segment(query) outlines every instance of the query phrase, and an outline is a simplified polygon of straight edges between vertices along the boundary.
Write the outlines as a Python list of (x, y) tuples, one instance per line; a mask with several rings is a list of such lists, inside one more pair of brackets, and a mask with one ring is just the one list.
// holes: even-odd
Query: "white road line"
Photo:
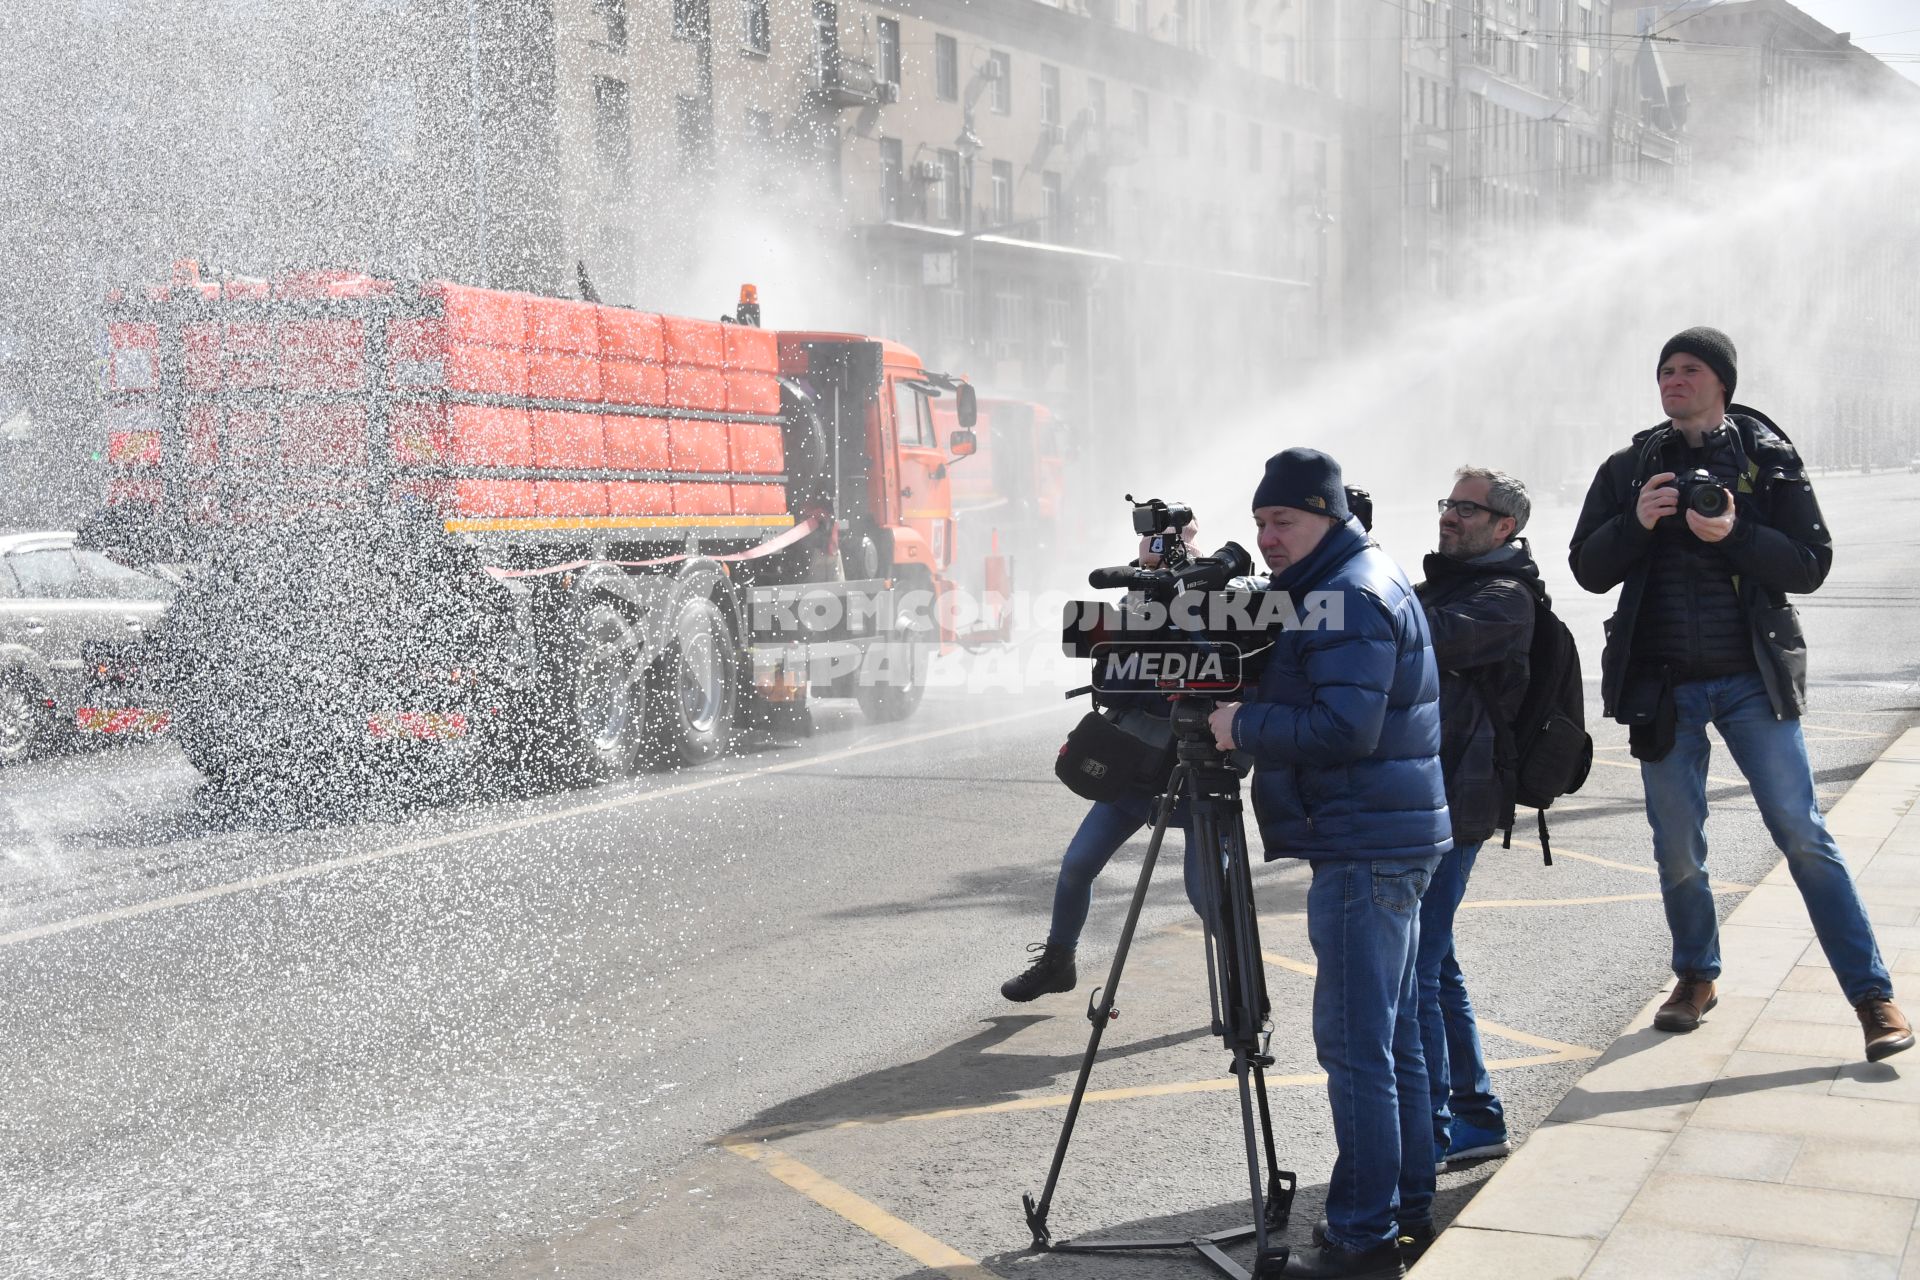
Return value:
[(589, 803), (303, 865), (263, 875), (0, 934), (0, 949), (52, 936), (123, 921), (238, 894), (251, 892), (477, 839), (523, 831), (552, 822), (639, 805), (704, 790), (964, 733), (981, 730), (1057, 712), (1057, 706), (1049, 705), (1019, 713), (876, 742), (745, 771), (711, 776), (678, 785), (612, 797)]

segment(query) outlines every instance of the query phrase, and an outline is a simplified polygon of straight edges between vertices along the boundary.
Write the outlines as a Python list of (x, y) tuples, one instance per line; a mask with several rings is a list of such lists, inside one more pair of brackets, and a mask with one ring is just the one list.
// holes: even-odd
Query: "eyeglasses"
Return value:
[(1456, 516), (1462, 519), (1470, 518), (1478, 512), (1485, 512), (1496, 519), (1508, 516), (1505, 512), (1468, 500), (1442, 499), (1437, 501), (1437, 510), (1443, 515), (1451, 509)]

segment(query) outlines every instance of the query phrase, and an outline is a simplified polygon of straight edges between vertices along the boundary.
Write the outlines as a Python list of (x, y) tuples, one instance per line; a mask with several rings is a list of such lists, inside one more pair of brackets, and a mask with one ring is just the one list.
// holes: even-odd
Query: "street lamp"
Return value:
[(962, 234), (963, 341), (968, 358), (974, 354), (975, 320), (973, 264), (972, 191), (974, 162), (983, 145), (973, 130), (973, 113), (969, 109), (963, 117), (963, 127), (954, 144), (960, 163), (961, 230)]

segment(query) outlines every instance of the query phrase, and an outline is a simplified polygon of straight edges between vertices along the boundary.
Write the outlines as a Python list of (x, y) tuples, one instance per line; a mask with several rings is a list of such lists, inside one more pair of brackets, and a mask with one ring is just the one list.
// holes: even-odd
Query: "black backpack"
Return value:
[(1510, 848), (1516, 804), (1536, 808), (1538, 832), (1545, 864), (1553, 865), (1545, 811), (1560, 796), (1577, 792), (1588, 777), (1593, 757), (1592, 739), (1584, 728), (1584, 691), (1580, 655), (1572, 634), (1541, 594), (1535, 594), (1535, 622), (1529, 654), (1529, 683), (1511, 726), (1499, 715), (1497, 695), (1489, 678), (1483, 682), (1483, 696), (1494, 724), (1496, 761), (1507, 792), (1502, 848)]

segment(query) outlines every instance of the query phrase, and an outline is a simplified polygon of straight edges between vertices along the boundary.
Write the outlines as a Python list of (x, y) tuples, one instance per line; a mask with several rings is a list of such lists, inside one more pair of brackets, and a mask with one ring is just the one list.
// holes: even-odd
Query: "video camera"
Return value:
[[(1265, 586), (1253, 579), (1254, 561), (1248, 550), (1231, 541), (1209, 556), (1194, 556), (1179, 535), (1194, 519), (1190, 505), (1157, 499), (1139, 500), (1128, 494), (1135, 533), (1155, 540), (1162, 564), (1150, 570), (1134, 565), (1099, 568), (1089, 574), (1089, 584), (1098, 590), (1122, 589), (1131, 593), (1123, 602), (1070, 601), (1063, 620), (1063, 648), (1069, 656), (1094, 660), (1093, 683), (1070, 694), (1121, 695), (1153, 694), (1226, 695), (1242, 687), (1250, 673), (1245, 659), (1268, 648), (1265, 626), (1254, 624), (1252, 604)], [(1245, 586), (1229, 587), (1244, 578)]]
[[(1062, 643), (1068, 656), (1095, 660), (1095, 682), (1078, 692), (1230, 693), (1258, 676), (1246, 661), (1266, 652), (1275, 618), (1296, 617), (1290, 600), (1261, 598), (1275, 595), (1264, 580), (1256, 578), (1253, 557), (1240, 545), (1230, 541), (1209, 556), (1193, 556), (1179, 534), (1195, 519), (1190, 505), (1154, 498), (1141, 501), (1128, 494), (1134, 531), (1152, 540), (1162, 559), (1160, 567), (1147, 570), (1136, 565), (1095, 568), (1087, 580), (1096, 590), (1121, 589), (1135, 594), (1123, 603), (1076, 601), (1066, 607)], [(1367, 491), (1349, 486), (1346, 491), (1349, 508), (1369, 531), (1374, 507)]]

